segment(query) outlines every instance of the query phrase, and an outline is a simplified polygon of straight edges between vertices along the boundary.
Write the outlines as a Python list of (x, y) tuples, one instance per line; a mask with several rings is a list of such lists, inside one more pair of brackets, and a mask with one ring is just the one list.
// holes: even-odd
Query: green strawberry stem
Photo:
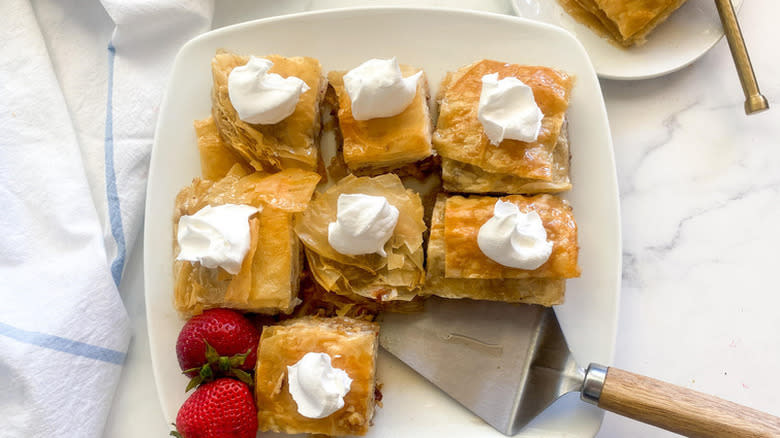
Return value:
[(218, 368), (220, 372), (227, 373), (229, 372), (231, 367), (230, 360), (229, 358), (225, 356), (220, 356), (218, 362)]
[(174, 428), (174, 430), (172, 431), (170, 431), (169, 435), (178, 438), (183, 438), (181, 434), (178, 431), (175, 423), (171, 423), (171, 424)]
[(244, 353), (238, 354), (231, 356), (220, 356), (218, 352), (204, 339), (206, 347), (205, 355), (207, 362), (200, 367), (192, 368), (183, 371), (183, 375), (195, 372), (199, 373), (190, 380), (185, 390), (187, 392), (201, 384), (213, 381), (218, 377), (226, 376), (235, 378), (245, 383), (251, 387), (254, 383), (250, 373), (240, 368), (245, 363), (246, 359), (251, 352), (251, 348)]
[(245, 371), (240, 369), (233, 369), (231, 375), (235, 377), (239, 380), (245, 383), (249, 386), (253, 386), (253, 380), (251, 375)]

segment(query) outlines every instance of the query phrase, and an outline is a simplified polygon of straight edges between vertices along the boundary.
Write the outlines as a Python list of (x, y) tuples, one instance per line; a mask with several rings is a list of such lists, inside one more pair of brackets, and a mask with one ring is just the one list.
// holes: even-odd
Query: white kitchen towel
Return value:
[[(141, 227), (147, 169), (157, 112), (173, 57), (187, 39), (209, 28), (213, 9), (212, 1), (131, 1), (73, 2), (3, 0), (0, 4), (4, 24), (0, 29), (0, 153), (0, 252), (0, 415), (4, 420), (0, 437), (101, 437), (130, 337), (128, 318), (117, 290), (124, 264)], [(116, 27), (110, 39), (103, 41), (103, 62), (84, 65), (100, 57), (79, 55), (105, 33), (90, 26), (84, 7), (103, 8)], [(95, 97), (103, 97), (103, 111), (96, 110)], [(56, 28), (41, 29), (42, 16), (47, 25), (57, 24)], [(89, 134), (103, 131), (102, 139)], [(98, 74), (74, 74), (98, 70)]]

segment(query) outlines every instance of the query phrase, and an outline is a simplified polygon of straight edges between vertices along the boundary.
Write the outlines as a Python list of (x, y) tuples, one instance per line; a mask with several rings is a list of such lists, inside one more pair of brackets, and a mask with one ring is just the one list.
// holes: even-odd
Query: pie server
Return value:
[(780, 437), (780, 418), (705, 394), (621, 370), (592, 363), (584, 370), (578, 366), (567, 345), (553, 309), (540, 306), (466, 300), (450, 300), (431, 298), (426, 303), (426, 311), (412, 314), (386, 313), (381, 321), (380, 343), (386, 349), (496, 429), (507, 435), (514, 435), (558, 398), (570, 392), (580, 391), (582, 400), (612, 412), (684, 435), (695, 437)]

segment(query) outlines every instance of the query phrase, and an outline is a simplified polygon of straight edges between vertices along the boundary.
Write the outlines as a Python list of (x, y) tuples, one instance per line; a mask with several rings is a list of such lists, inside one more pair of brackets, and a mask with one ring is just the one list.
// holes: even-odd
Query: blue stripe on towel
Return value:
[(112, 102), (115, 49), (113, 45), (109, 43), (108, 50), (108, 88), (107, 99), (104, 148), (105, 152), (105, 173), (108, 210), (112, 235), (117, 245), (117, 254), (111, 265), (111, 271), (115, 285), (119, 286), (126, 256), (126, 247), (119, 199), (118, 195), (114, 165), (114, 151)]
[(23, 330), (0, 322), (0, 334), (24, 343), (38, 346), (79, 356), (119, 365), (123, 364), (126, 354), (122, 352), (56, 336), (32, 331)]

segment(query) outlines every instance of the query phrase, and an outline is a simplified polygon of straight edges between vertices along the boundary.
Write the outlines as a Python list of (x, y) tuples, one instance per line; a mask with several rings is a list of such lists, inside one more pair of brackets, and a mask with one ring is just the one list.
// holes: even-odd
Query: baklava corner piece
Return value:
[(226, 145), (253, 167), (258, 170), (276, 170), (290, 168), (299, 168), (316, 172), (318, 165), (318, 145), (321, 128), (320, 105), (327, 88), (327, 81), (323, 74), (320, 62), (316, 59), (308, 57), (285, 57), (277, 55), (270, 55), (262, 57), (274, 63), (268, 73), (276, 73), (283, 77), (295, 76), (304, 81), (310, 89), (301, 95), (293, 113), (278, 123), (267, 125), (249, 123), (240, 119), (230, 100), (228, 88), (228, 77), (233, 68), (244, 65), (249, 61), (250, 57), (220, 50), (211, 61), (213, 82), (212, 95), (212, 115)]

